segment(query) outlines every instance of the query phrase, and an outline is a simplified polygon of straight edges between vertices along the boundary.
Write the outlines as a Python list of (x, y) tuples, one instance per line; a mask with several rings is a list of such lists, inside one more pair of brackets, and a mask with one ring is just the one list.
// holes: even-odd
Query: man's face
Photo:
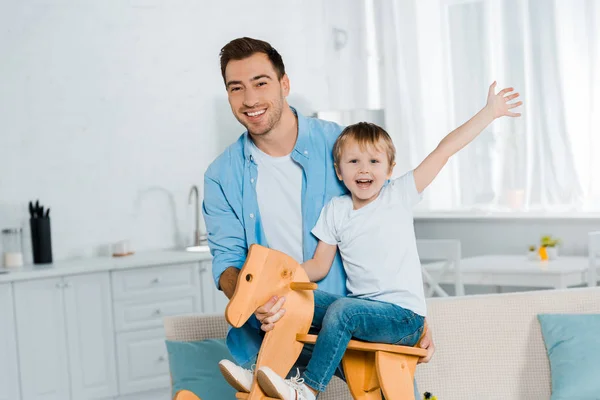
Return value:
[(286, 98), (289, 93), (289, 79), (285, 74), (279, 82), (275, 70), (267, 55), (262, 53), (256, 53), (249, 57), (241, 60), (231, 60), (227, 65), (225, 72), (225, 79), (229, 103), (236, 119), (253, 135), (262, 135), (271, 131), (279, 123)]

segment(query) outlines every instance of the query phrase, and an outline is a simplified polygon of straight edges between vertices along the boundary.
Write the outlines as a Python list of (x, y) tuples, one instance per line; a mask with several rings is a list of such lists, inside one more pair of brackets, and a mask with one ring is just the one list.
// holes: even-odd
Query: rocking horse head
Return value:
[[(284, 253), (255, 244), (250, 246), (245, 264), (240, 272), (235, 292), (229, 302), (225, 312), (225, 316), (229, 324), (235, 327), (241, 327), (254, 313), (257, 308), (263, 305), (274, 296), (284, 296), (292, 290), (315, 289), (317, 284), (310, 284), (304, 269), (292, 258)], [(302, 285), (298, 282), (307, 282)]]

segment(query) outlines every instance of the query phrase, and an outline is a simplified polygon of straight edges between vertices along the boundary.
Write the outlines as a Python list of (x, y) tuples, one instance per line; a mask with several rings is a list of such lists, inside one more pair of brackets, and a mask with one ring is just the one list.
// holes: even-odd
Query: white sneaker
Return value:
[(249, 393), (251, 389), (253, 378), (253, 371), (251, 370), (245, 369), (226, 359), (219, 361), (219, 368), (222, 374), (228, 383), (238, 391), (243, 392)]
[(312, 392), (304, 383), (304, 379), (300, 377), (299, 370), (296, 376), (285, 380), (268, 367), (261, 367), (257, 372), (257, 379), (260, 386), (267, 396), (283, 400), (315, 400), (316, 396)]

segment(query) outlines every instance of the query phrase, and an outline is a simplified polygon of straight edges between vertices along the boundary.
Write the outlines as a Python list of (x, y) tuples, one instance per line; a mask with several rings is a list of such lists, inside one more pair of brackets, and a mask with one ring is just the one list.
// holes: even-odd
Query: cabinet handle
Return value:
[(64, 283), (63, 287), (65, 288), (69, 288), (71, 287), (71, 283), (69, 282), (65, 282), (67, 283)]
[(157, 284), (160, 283), (160, 279), (161, 278), (157, 277), (153, 279), (152, 282), (153, 284)]
[(161, 311), (160, 309), (156, 309), (154, 312), (155, 315), (161, 315)]
[(161, 355), (161, 356), (158, 357), (158, 362), (163, 362), (167, 359), (165, 357)]
[(57, 289), (62, 289), (64, 286), (64, 284), (59, 282), (60, 283), (56, 283), (56, 285), (55, 285)]

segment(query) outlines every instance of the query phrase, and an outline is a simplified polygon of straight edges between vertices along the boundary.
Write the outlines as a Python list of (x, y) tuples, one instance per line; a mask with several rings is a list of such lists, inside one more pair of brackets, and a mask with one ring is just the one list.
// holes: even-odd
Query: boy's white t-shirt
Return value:
[(326, 243), (338, 246), (347, 276), (347, 288), (349, 296), (393, 303), (423, 316), (427, 315), (420, 260), (418, 255), (414, 230), (412, 209), (420, 201), (421, 196), (417, 191), (412, 170), (406, 174), (385, 185), (376, 199), (358, 210), (354, 210), (350, 194), (334, 198), (324, 207), (317, 223), (311, 232), (319, 239)]
[(302, 214), (301, 203), (302, 181), (303, 168), (291, 158), (291, 154), (281, 157), (273, 157), (261, 151), (255, 144), (251, 143), (250, 149), (258, 170), (258, 175), (255, 183), (256, 187), (257, 200), (263, 229), (270, 248), (286, 253), (300, 263), (303, 263)]

